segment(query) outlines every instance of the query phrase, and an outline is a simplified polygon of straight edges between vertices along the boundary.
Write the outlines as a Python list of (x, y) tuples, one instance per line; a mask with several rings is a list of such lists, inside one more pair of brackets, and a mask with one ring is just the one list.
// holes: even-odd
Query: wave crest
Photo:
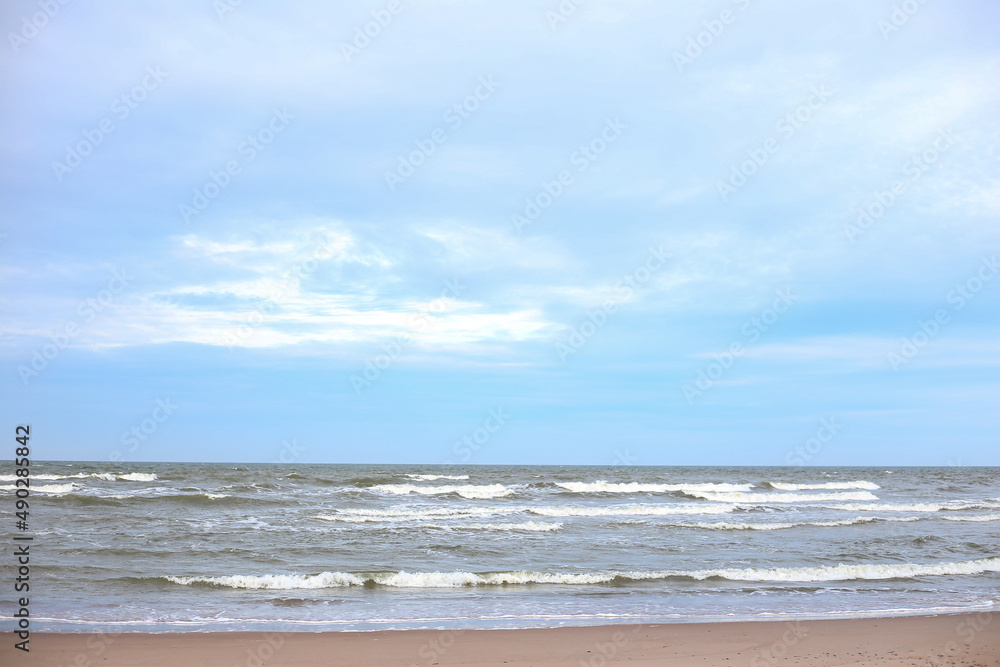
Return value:
[(849, 482), (834, 482), (815, 484), (802, 484), (786, 483), (770, 481), (766, 483), (772, 488), (783, 491), (824, 490), (851, 489), (868, 490), (877, 490), (881, 488), (878, 484), (862, 480)]
[(601, 480), (594, 482), (566, 482), (556, 483), (556, 486), (575, 493), (664, 493), (681, 492), (685, 493), (708, 492), (731, 492), (748, 491), (754, 486), (750, 484), (733, 484), (713, 483), (691, 484), (653, 484), (632, 482), (626, 483), (614, 483)]
[(270, 589), (277, 590), (310, 589), (373, 585), (395, 588), (441, 588), (537, 584), (588, 585), (632, 581), (645, 581), (679, 578), (702, 580), (713, 578), (750, 582), (816, 582), (890, 579), (929, 576), (968, 575), (1000, 571), (1000, 556), (981, 560), (924, 564), (902, 563), (878, 563), (790, 568), (756, 568), (674, 571), (635, 571), (588, 573), (554, 573), (518, 571), (478, 573), (468, 572), (385, 572), (363, 573), (328, 572), (311, 575), (237, 575), (217, 577), (163, 577), (169, 582), (181, 585), (206, 585), (248, 589)]
[(408, 484), (384, 484), (370, 487), (366, 490), (377, 491), (400, 495), (404, 495), (412, 493), (423, 495), (433, 495), (453, 493), (468, 499), (489, 499), (509, 496), (514, 494), (514, 491), (500, 484), (484, 485), (427, 486), (419, 486)]
[(878, 500), (878, 496), (866, 491), (846, 492), (819, 494), (781, 493), (745, 493), (739, 492), (731, 493), (691, 492), (689, 495), (711, 501), (759, 505), (776, 503), (813, 502), (826, 502), (842, 500)]

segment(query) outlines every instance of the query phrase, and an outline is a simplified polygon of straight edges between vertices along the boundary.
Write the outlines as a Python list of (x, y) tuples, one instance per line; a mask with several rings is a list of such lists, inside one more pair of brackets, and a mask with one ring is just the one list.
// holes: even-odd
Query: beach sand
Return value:
[(425, 665), (527, 665), (544, 666), (619, 665), (733, 666), (768, 667), (772, 665), (830, 666), (839, 665), (973, 666), (992, 667), (1000, 665), (1000, 620), (997, 613), (787, 622), (741, 622), (606, 626), (511, 630), (336, 632), (313, 633), (301, 632), (272, 633), (242, 632), (99, 635), (31, 633), (29, 654), (13, 648), (12, 634), (7, 634), (0, 652), (0, 664), (89, 667), (97, 665), (279, 666), (350, 665), (378, 667)]

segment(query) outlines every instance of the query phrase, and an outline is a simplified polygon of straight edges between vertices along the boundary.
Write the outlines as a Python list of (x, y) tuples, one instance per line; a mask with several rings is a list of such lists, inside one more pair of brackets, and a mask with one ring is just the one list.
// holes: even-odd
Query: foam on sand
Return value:
[(554, 573), (518, 571), (478, 573), (468, 572), (384, 572), (362, 573), (326, 572), (310, 575), (236, 575), (216, 577), (163, 577), (169, 582), (182, 585), (200, 584), (245, 589), (274, 589), (279, 590), (333, 588), (371, 584), (394, 588), (443, 588), (531, 584), (590, 585), (626, 581), (643, 581), (682, 578), (701, 580), (713, 578), (750, 582), (811, 582), (877, 580), (931, 576), (970, 575), (1000, 571), (1000, 556), (981, 560), (924, 564), (902, 563), (878, 563), (790, 568), (755, 568), (700, 570), (632, 571), (593, 573)]

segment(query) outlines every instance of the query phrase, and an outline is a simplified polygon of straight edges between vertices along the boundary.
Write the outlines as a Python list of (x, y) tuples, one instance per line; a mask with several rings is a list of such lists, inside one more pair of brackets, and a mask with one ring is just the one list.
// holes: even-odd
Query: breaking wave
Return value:
[(365, 490), (378, 491), (400, 495), (413, 493), (422, 495), (455, 494), (468, 499), (489, 499), (509, 496), (514, 494), (514, 491), (500, 484), (486, 485), (427, 486), (419, 486), (407, 484), (388, 484), (369, 487)]
[(532, 507), (526, 508), (527, 512), (543, 516), (559, 517), (646, 516), (699, 515), (723, 514), (732, 512), (736, 509), (735, 505), (727, 504), (711, 505), (700, 504), (696, 505), (628, 505), (594, 506)]
[(783, 491), (824, 490), (851, 489), (869, 490), (877, 490), (881, 488), (878, 484), (862, 480), (849, 482), (834, 482), (815, 484), (800, 484), (786, 483), (770, 481), (766, 483), (772, 488)]
[(424, 474), (408, 474), (407, 477), (413, 479), (424, 481), (433, 481), (442, 479), (453, 480), (468, 480), (470, 475), (446, 475)]
[[(73, 479), (94, 478), (109, 481), (123, 480), (128, 481), (154, 481), (158, 479), (157, 475), (150, 473), (111, 473), (104, 472), (100, 473), (79, 473), (66, 475), (50, 474), (32, 474), (31, 478), (35, 480), (54, 480)], [(19, 478), (13, 475), (0, 475), (0, 481), (13, 481)]]
[(878, 497), (866, 491), (819, 494), (779, 493), (750, 493), (736, 492), (728, 493), (702, 492), (689, 492), (689, 495), (711, 501), (760, 505), (777, 503), (812, 502), (825, 502), (843, 500), (878, 500)]
[(929, 576), (966, 575), (1000, 571), (1000, 556), (978, 560), (924, 564), (902, 563), (879, 563), (789, 568), (756, 568), (693, 570), (633, 571), (593, 573), (555, 573), (515, 571), (476, 573), (472, 572), (371, 572), (367, 573), (327, 572), (310, 575), (235, 575), (216, 577), (162, 577), (167, 581), (181, 585), (204, 585), (242, 589), (269, 589), (276, 590), (313, 589), (373, 585), (395, 588), (441, 588), (536, 584), (587, 585), (682, 578), (701, 580), (713, 578), (749, 582), (815, 582), (894, 579)]
[(312, 518), (328, 521), (336, 521), (354, 523), (379, 522), (392, 522), (422, 520), (426, 520), (432, 517), (461, 519), (478, 518), (508, 514), (518, 511), (518, 509), (470, 507), (462, 508), (432, 508), (413, 510), (384, 510), (350, 509), (336, 510), (336, 514), (322, 514), (313, 516)]
[(862, 504), (843, 504), (823, 506), (827, 509), (854, 511), (882, 511), (915, 512), (957, 511), (971, 509), (988, 509), (1000, 507), (1000, 504), (991, 503), (955, 501), (946, 503), (918, 503), (904, 504), (896, 503)]
[(714, 483), (692, 484), (646, 484), (634, 482), (626, 483), (614, 483), (600, 480), (592, 483), (580, 482), (572, 482), (556, 483), (556, 486), (575, 493), (662, 493), (681, 492), (685, 493), (710, 492), (732, 492), (747, 491), (752, 488), (753, 484), (728, 484)]

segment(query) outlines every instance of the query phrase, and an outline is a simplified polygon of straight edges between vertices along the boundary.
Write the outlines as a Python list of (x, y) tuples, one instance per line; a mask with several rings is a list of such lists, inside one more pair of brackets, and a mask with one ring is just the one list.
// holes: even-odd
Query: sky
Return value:
[(552, 0), (294, 3), (224, 0), (96, 4), (16, 0), (3, 3), (0, 223), (0, 422), (12, 437), (17, 424), (31, 424), (33, 456), (55, 460), (638, 465), (1000, 465), (1000, 166), (1000, 5), (990, 2), (710, 0), (685, 2)]

